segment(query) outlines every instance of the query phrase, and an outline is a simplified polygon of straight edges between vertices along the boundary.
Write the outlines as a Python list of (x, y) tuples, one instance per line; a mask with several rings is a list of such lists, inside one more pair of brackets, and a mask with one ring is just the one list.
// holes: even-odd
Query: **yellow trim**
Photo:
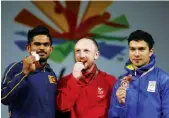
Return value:
[(128, 64), (130, 65), (127, 65), (127, 68), (130, 70), (134, 70), (134, 66), (133, 68), (132, 64)]
[(25, 76), (21, 78), (20, 82), (17, 84), (16, 85), (8, 94), (1, 99), (2, 100), (6, 98), (6, 96), (7, 98), (9, 94), (20, 84), (27, 75), (25, 75)]
[(21, 72), (15, 75), (15, 77), (21, 74), (22, 74), (23, 71), (21, 71)]
[(1, 89), (1, 91), (7, 88), (8, 87), (5, 87)]
[(17, 63), (16, 61), (9, 69), (6, 73), (5, 76), (3, 84), (5, 83), (7, 75), (10, 71)]
[[(22, 72), (22, 71), (16, 75), (15, 76), (15, 77), (23, 73)], [(7, 88), (8, 87), (5, 87), (1, 89), (1, 91)], [(8, 84), (13, 81), (11, 80), (6, 83)]]
[[(7, 88), (6, 85), (5, 87), (1, 89), (1, 91)], [(6, 84), (8, 84), (12, 81), (10, 81)]]
[(7, 84), (11, 82), (12, 81), (8, 81)]
[[(5, 87), (1, 89), (1, 91), (7, 88), (8, 87)], [(8, 81), (7, 84), (8, 84), (12, 81)]]

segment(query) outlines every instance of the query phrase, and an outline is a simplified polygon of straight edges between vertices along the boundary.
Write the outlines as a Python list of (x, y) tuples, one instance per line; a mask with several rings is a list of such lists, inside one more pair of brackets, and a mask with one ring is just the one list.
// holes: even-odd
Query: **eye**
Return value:
[(81, 51), (78, 49), (74, 51), (76, 52), (74, 53), (79, 53)]
[(135, 51), (135, 48), (130, 48), (130, 51)]
[(34, 42), (34, 45), (39, 46), (42, 44), (39, 42)]
[(85, 49), (84, 52), (88, 53), (90, 51), (87, 49)]
[(45, 48), (46, 47), (49, 47), (50, 45), (50, 43), (44, 43)]
[(140, 47), (139, 49), (140, 51), (144, 51), (146, 49), (144, 47)]

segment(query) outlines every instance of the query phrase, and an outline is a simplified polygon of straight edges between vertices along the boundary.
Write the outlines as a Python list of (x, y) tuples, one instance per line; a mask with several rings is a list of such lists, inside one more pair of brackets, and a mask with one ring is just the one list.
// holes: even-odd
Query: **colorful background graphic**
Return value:
[[(78, 1), (65, 1), (65, 6), (64, 8), (60, 1), (48, 1), (46, 2), (36, 1), (31, 2), (46, 16), (62, 31), (60, 32), (59, 32), (44, 22), (44, 21), (37, 17), (27, 9), (26, 8), (22, 9), (20, 13), (15, 17), (15, 21), (22, 24), (30, 27), (34, 27), (38, 25), (36, 24), (47, 26), (50, 30), (52, 36), (54, 40), (54, 49), (50, 57), (50, 59), (54, 61), (59, 63), (64, 62), (64, 60), (69, 54), (69, 53), (73, 51), (73, 49), (75, 41), (83, 37), (91, 37), (97, 40), (102, 40), (102, 42), (98, 43), (100, 50), (100, 55), (106, 58), (107, 59), (111, 59), (121, 53), (125, 48), (125, 46), (119, 45), (109, 45), (104, 43), (103, 41), (117, 41), (121, 42), (125, 40), (127, 37), (122, 36), (116, 37), (118, 36), (107, 36), (106, 33), (111, 33), (119, 31), (128, 29), (129, 25), (127, 19), (125, 15), (121, 15), (115, 18), (111, 18), (112, 14), (106, 10), (106, 9), (114, 3), (111, 1), (101, 1), (97, 2), (93, 1), (86, 2), (87, 6), (85, 9), (82, 9), (84, 12), (82, 16), (80, 18), (79, 14), (79, 12), (81, 8), (80, 6), (82, 2)], [(17, 40), (15, 42), (21, 50), (25, 50), (26, 40), (25, 41), (21, 41)], [(27, 32), (21, 31), (14, 32), (18, 35), (27, 36)], [(108, 52), (112, 49), (113, 53)], [(79, 24), (78, 22), (79, 19)]]
[[(1, 73), (3, 74), (6, 68), (10, 63), (19, 61), (29, 54), (25, 51), (25, 46), (27, 39), (26, 35), (28, 30), (33, 27), (40, 24), (49, 27), (51, 33), (54, 40), (54, 49), (52, 54), (50, 57), (49, 62), (51, 66), (59, 77), (64, 70), (64, 75), (69, 73), (72, 71), (72, 67), (74, 63), (73, 51), (73, 47), (76, 40), (84, 36), (89, 36), (96, 39), (99, 45), (100, 49), (101, 56), (97, 61), (97, 66), (102, 70), (117, 77), (125, 72), (124, 67), (125, 62), (128, 58), (128, 51), (126, 37), (133, 31), (137, 29), (142, 29), (147, 31), (151, 33), (156, 43), (155, 46), (155, 52), (157, 56), (157, 65), (169, 73), (169, 62), (168, 64), (169, 56), (168, 49), (169, 41), (168, 39), (169, 35), (169, 13), (168, 15), (169, 7), (169, 2), (128, 2), (118, 1), (110, 2), (112, 1), (104, 2), (91, 2), (86, 1), (76, 2), (68, 2), (64, 1), (58, 2), (42, 2), (34, 1), (32, 2), (28, 1), (2, 1), (1, 18), (1, 51)], [(2, 118), (8, 118), (7, 107), (1, 104), (2, 112)]]

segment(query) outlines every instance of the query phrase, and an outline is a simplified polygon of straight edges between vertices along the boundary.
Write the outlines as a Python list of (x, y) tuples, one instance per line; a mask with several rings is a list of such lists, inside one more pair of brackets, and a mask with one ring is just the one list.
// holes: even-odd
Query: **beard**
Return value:
[(86, 67), (82, 70), (82, 72), (86, 72), (90, 70), (95, 64), (96, 63), (92, 63), (88, 65), (87, 63)]
[(48, 58), (40, 58), (39, 63), (43, 65), (43, 64), (47, 62)]

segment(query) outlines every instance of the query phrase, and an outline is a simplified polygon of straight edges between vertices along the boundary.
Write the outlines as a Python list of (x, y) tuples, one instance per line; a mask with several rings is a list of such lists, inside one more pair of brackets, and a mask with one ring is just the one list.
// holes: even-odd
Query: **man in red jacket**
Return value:
[(75, 45), (74, 51), (76, 64), (75, 62), (72, 72), (72, 73), (60, 79), (59, 78), (58, 84), (56, 102), (57, 108), (61, 111), (71, 111), (71, 118), (107, 118), (108, 116), (108, 110), (110, 102), (110, 98), (112, 89), (116, 81), (116, 78), (98, 69), (95, 63), (95, 62), (99, 57), (98, 45), (96, 41), (92, 39), (88, 38), (81, 38)]

